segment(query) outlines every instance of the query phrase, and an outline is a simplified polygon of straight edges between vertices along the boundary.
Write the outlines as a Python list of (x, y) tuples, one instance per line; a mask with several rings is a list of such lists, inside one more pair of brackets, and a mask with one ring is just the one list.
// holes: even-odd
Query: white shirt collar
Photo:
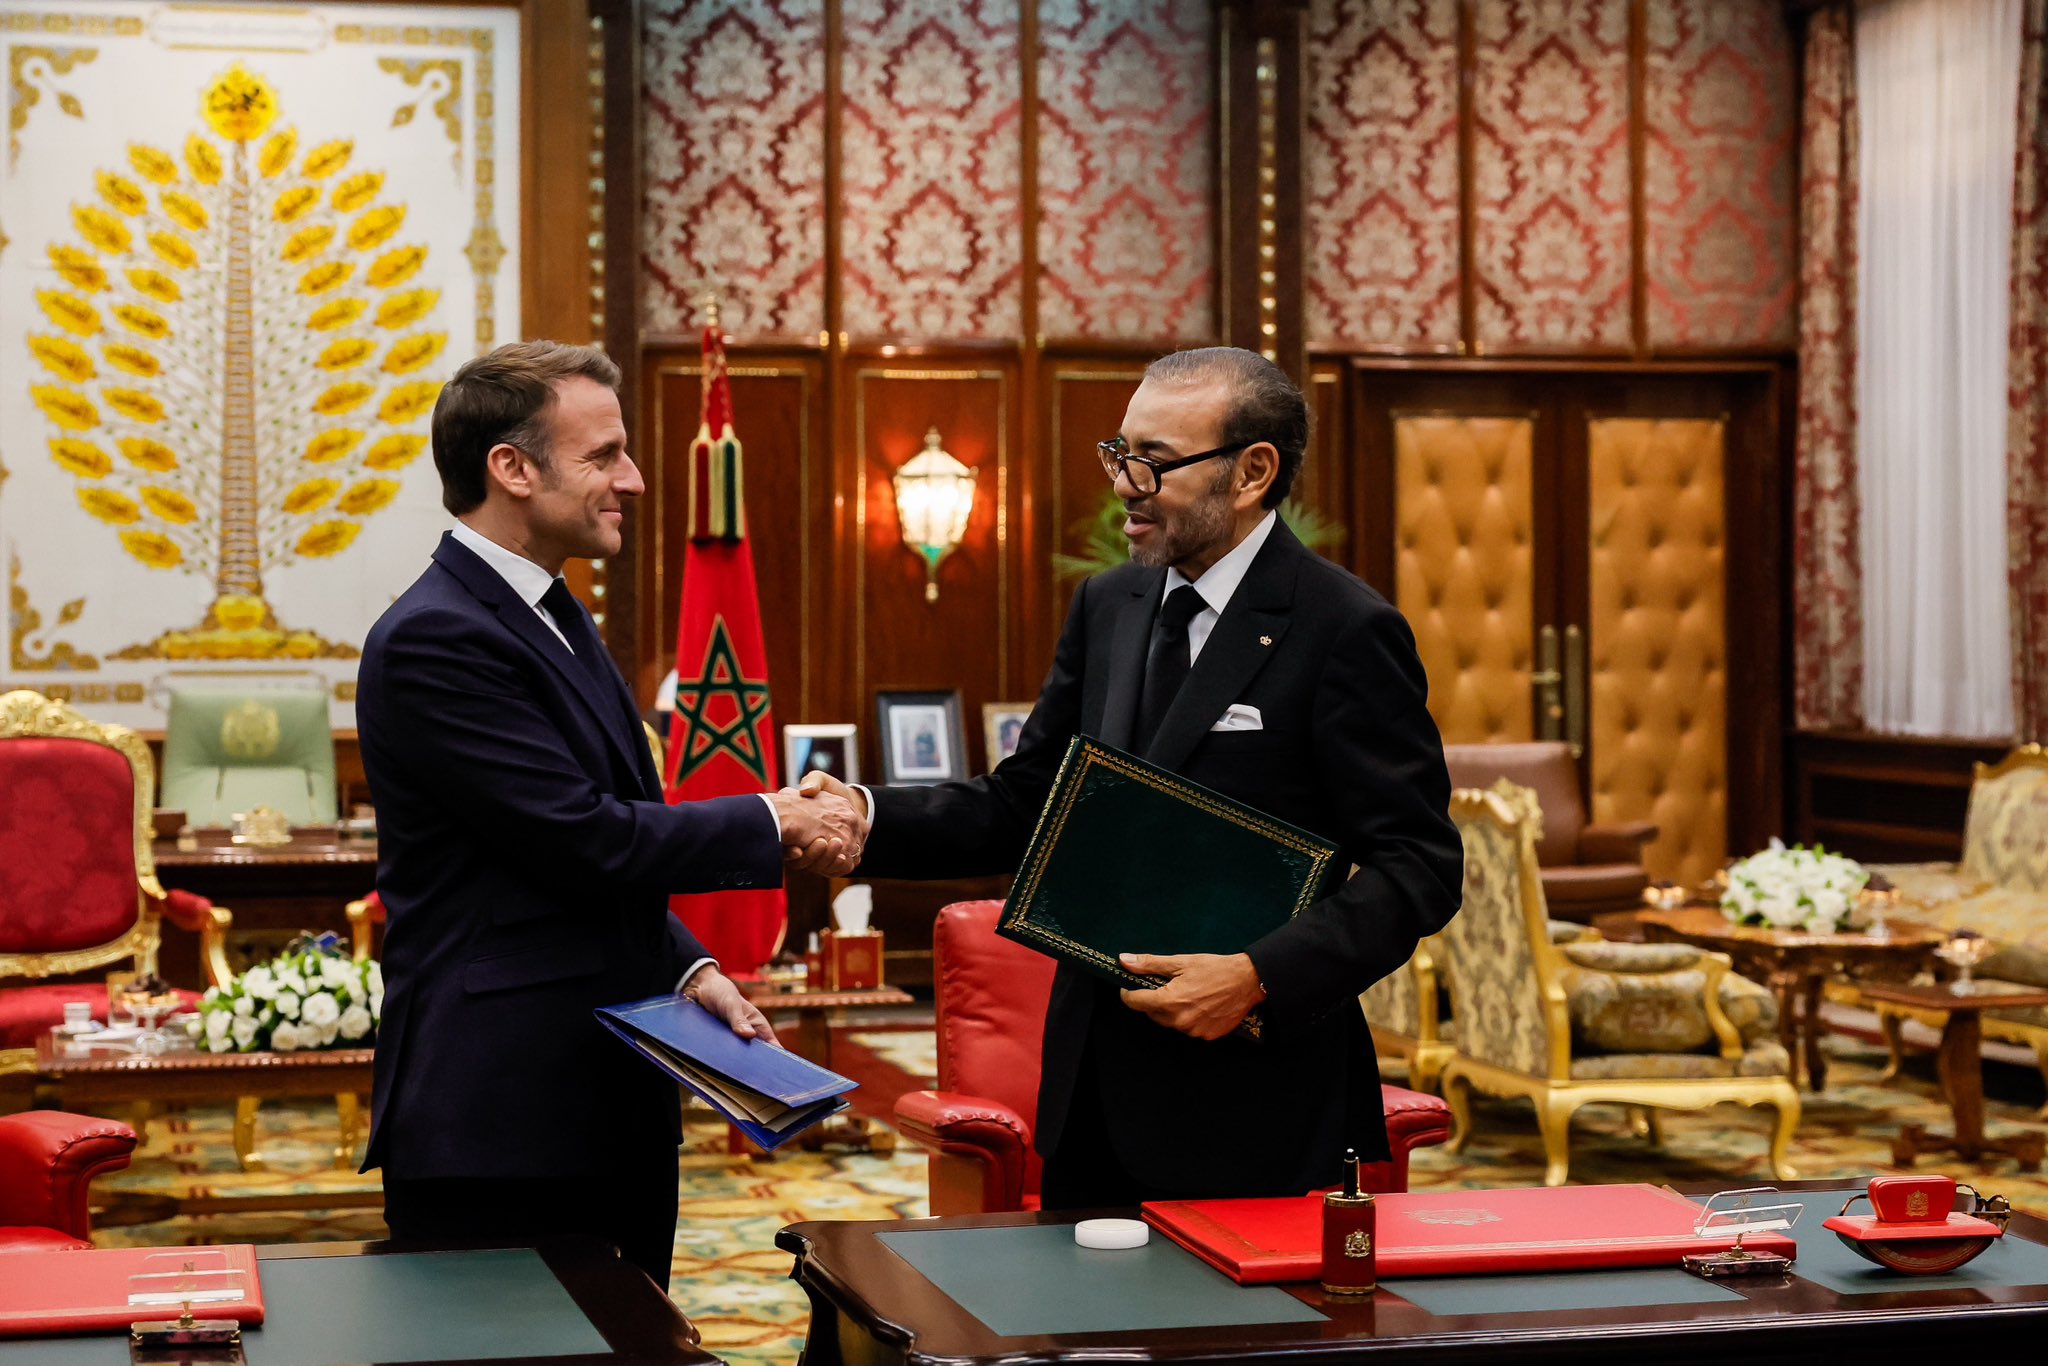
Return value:
[(541, 599), (552, 585), (554, 578), (545, 568), (519, 554), (492, 541), (466, 524), (458, 521), (450, 533), (456, 540), (472, 551), (497, 573), (528, 606), (540, 610)]
[(1268, 537), (1277, 518), (1277, 511), (1268, 511), (1266, 515), (1239, 544), (1231, 549), (1196, 580), (1190, 580), (1177, 568), (1169, 567), (1165, 583), (1165, 594), (1169, 595), (1182, 585), (1192, 582), (1208, 608), (1221, 615)]

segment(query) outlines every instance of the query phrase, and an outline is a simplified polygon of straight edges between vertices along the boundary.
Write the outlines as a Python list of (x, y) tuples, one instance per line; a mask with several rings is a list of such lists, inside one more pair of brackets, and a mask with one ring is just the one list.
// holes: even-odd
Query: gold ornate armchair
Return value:
[[(1898, 890), (1897, 916), (1953, 930), (1971, 930), (1993, 941), (1997, 950), (1976, 969), (1976, 977), (2037, 988), (2048, 987), (2048, 749), (2029, 743), (2014, 750), (1995, 765), (1975, 765), (1960, 862), (1870, 866)], [(2031, 1047), (2044, 1079), (2048, 1079), (2048, 1008), (1988, 1010), (1983, 1014), (1983, 1036)], [(1910, 1018), (1940, 1030), (1946, 1013), (1866, 1001), (1849, 984), (1830, 991), (1831, 998), (1873, 1007), (1884, 1025), (1895, 1074), (1901, 1063), (1900, 1022)], [(2048, 1105), (2039, 1116), (2048, 1121)]]
[(1419, 1092), (1437, 1093), (1443, 1067), (1455, 1050), (1446, 1040), (1441, 1011), (1442, 980), (1438, 970), (1439, 937), (1422, 940), (1408, 964), (1361, 993), (1360, 999), (1378, 1055), (1405, 1058), (1409, 1066), (1408, 1085)]
[(1454, 1052), (1442, 1069), (1442, 1083), (1455, 1120), (1451, 1148), (1459, 1151), (1471, 1137), (1469, 1087), (1499, 1096), (1527, 1096), (1535, 1105), (1547, 1159), (1546, 1184), (1563, 1184), (1569, 1169), (1569, 1120), (1579, 1107), (1597, 1102), (1649, 1108), (1697, 1109), (1726, 1101), (1778, 1109), (1768, 1160), (1774, 1177), (1789, 1178), (1784, 1156), (1801, 1111), (1784, 1048), (1776, 1041), (1775, 1004), (1764, 989), (1730, 973), (1727, 957), (1682, 945), (1628, 945), (1578, 939), (1562, 943), (1548, 920), (1535, 851), (1535, 794), (1503, 781), (1490, 791), (1459, 790), (1450, 807), (1465, 847), (1464, 907), (1441, 934), (1456, 1027)]
[(160, 887), (150, 854), (154, 775), (150, 752), (140, 737), (124, 727), (94, 723), (68, 706), (27, 689), (0, 694), (0, 861), (0, 1074), (33, 1071), (34, 1039), (62, 1019), (66, 1002), (88, 1001), (103, 1021), (109, 1004), (104, 985), (74, 978), (95, 969), (130, 966), (147, 973), (155, 970), (163, 917), (200, 936), (201, 958), (212, 983), (229, 979), (223, 944), (231, 914), (196, 895)]

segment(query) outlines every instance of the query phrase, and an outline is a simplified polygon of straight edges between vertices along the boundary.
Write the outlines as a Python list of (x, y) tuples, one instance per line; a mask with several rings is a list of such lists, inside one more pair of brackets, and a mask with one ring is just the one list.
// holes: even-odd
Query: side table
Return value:
[(1939, 1077), (1954, 1118), (1955, 1130), (1951, 1135), (1932, 1133), (1920, 1125), (1906, 1125), (1892, 1142), (1894, 1164), (1909, 1167), (1920, 1152), (1952, 1151), (1968, 1162), (1984, 1155), (2012, 1156), (2024, 1172), (2040, 1169), (2048, 1139), (2039, 1128), (1993, 1138), (1985, 1135), (1981, 1050), (1981, 1013), (1988, 1008), (2048, 1006), (2048, 990), (1979, 990), (1963, 995), (1945, 985), (1923, 986), (1887, 983), (1864, 983), (1860, 989), (1867, 998), (1946, 1014), (1938, 1054)]
[[(795, 1032), (783, 1040), (792, 1052), (830, 1070), (832, 1066), (831, 1015), (839, 1011), (854, 1012), (914, 1004), (913, 998), (902, 989), (887, 986), (840, 990), (784, 989), (776, 985), (743, 983), (741, 988), (752, 1004), (768, 1016), (796, 1014)], [(799, 1147), (813, 1151), (831, 1144), (882, 1154), (894, 1152), (895, 1134), (860, 1117), (842, 1114), (817, 1125), (794, 1141)], [(729, 1149), (736, 1151), (746, 1141), (734, 1130), (729, 1137)]]

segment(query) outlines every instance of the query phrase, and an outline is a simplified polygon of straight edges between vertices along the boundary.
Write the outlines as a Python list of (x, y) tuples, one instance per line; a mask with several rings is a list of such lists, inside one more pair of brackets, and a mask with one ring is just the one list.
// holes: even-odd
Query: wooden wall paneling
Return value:
[(1302, 96), (1307, 84), (1305, 48), (1306, 0), (1223, 0), (1218, 23), (1220, 173), (1217, 180), (1223, 249), (1219, 253), (1221, 328), (1224, 343), (1265, 352), (1297, 379), (1305, 382), (1307, 369), (1303, 268), (1302, 146), (1306, 131)]
[(1088, 529), (1108, 489), (1095, 444), (1118, 433), (1130, 399), (1141, 380), (1145, 363), (1135, 352), (1127, 357), (1051, 355), (1041, 373), (1047, 459), (1038, 492), (1045, 505), (1046, 551), (1030, 559), (1028, 573), (1046, 585), (1047, 610), (1019, 669), (1032, 697), (1051, 662), (1051, 652), (1080, 578), (1061, 575), (1052, 562), (1051, 553), (1078, 555), (1084, 552)]
[[(824, 528), (829, 515), (828, 446), (822, 437), (822, 359), (814, 352), (736, 349), (728, 356), (737, 434), (741, 440), (746, 519), (768, 652), (769, 674), (777, 724), (856, 719), (823, 643), (819, 617), (829, 610)], [(639, 514), (650, 567), (642, 585), (653, 617), (647, 637), (650, 647), (633, 682), (645, 706), (660, 679), (673, 666), (688, 521), (687, 452), (700, 424), (701, 356), (694, 347), (649, 351), (645, 366), (648, 495)]]
[(1959, 860), (1974, 764), (1998, 762), (2011, 748), (2003, 742), (1845, 733), (1808, 733), (1790, 738), (1789, 784), (1794, 793), (1786, 839), (1820, 844), (1854, 858), (1875, 861)]
[[(587, 63), (588, 97), (597, 125), (592, 135), (600, 160), (595, 196), (585, 196), (591, 217), (587, 223), (599, 268), (591, 287), (591, 310), (595, 333), (623, 373), (620, 400), (631, 452), (644, 453), (646, 430), (641, 424), (640, 375), (637, 363), (641, 325), (641, 144), (640, 140), (641, 60), (638, 14), (632, 0), (590, 0), (593, 50)], [(627, 518), (621, 550), (602, 575), (602, 628), (606, 645), (629, 680), (639, 675), (642, 653), (652, 654), (655, 638), (641, 634), (640, 572), (642, 526)]]
[[(914, 367), (858, 352), (850, 357), (849, 401), (840, 414), (846, 445), (862, 462), (856, 504), (858, 556), (851, 584), (835, 585), (838, 613), (849, 617), (853, 627), (852, 704), (864, 736), (863, 772), (881, 774), (873, 708), (876, 689), (960, 689), (971, 737), (977, 735), (981, 703), (1009, 698), (1010, 629), (1015, 577), (1007, 505), (1015, 438), (1016, 358), (940, 365), (927, 361)], [(891, 479), (896, 469), (923, 449), (926, 433), (935, 426), (946, 450), (979, 474), (974, 507), (962, 544), (938, 567), (938, 600), (926, 602), (924, 561), (902, 542)], [(969, 754), (978, 758), (980, 745), (970, 737)]]

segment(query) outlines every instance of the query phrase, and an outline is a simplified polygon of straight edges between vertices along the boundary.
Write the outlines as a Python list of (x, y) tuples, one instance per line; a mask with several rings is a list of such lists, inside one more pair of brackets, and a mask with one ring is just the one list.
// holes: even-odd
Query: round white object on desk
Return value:
[(1149, 1226), (1140, 1220), (1113, 1218), (1099, 1218), (1080, 1221), (1074, 1227), (1074, 1241), (1081, 1247), (1108, 1250), (1130, 1249), (1145, 1246), (1149, 1239)]

